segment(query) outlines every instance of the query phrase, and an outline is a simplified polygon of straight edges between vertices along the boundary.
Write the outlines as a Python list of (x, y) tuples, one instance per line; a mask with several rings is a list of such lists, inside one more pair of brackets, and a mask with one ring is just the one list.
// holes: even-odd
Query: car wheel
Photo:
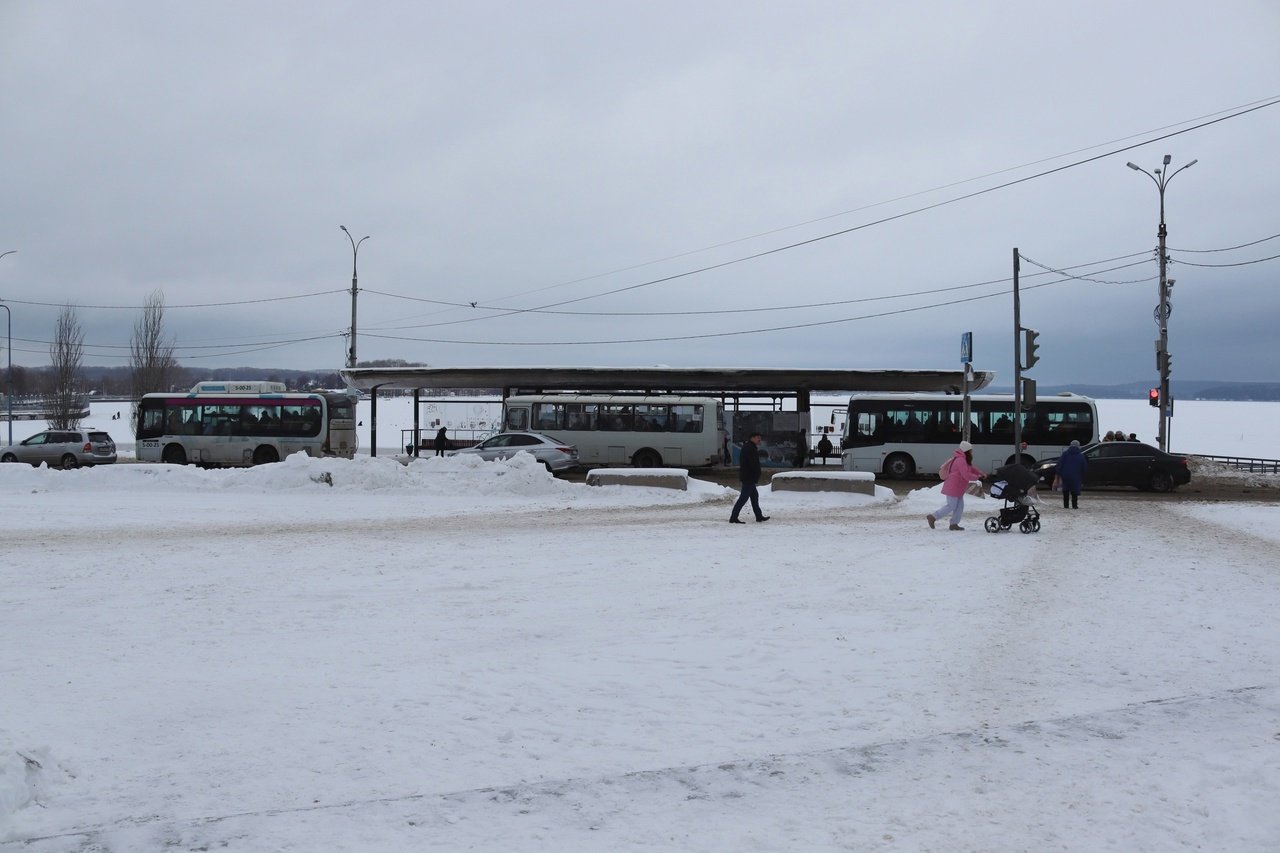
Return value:
[(279, 456), (275, 448), (267, 445), (263, 445), (255, 449), (252, 459), (254, 465), (267, 464), (272, 464), (279, 461)]
[(15, 463), (18, 461), (16, 455), (9, 453), (4, 455), (0, 462), (7, 463)]
[(78, 467), (78, 458), (73, 454), (64, 454), (61, 459), (60, 464), (63, 469), (73, 469)]
[(909, 455), (901, 453), (893, 453), (884, 462), (884, 474), (891, 479), (907, 479), (915, 474), (915, 463)]
[(162, 462), (168, 464), (183, 465), (187, 464), (187, 458), (182, 445), (172, 444), (166, 446), (162, 454)]
[(1173, 481), (1171, 475), (1166, 471), (1156, 471), (1151, 473), (1148, 483), (1150, 489), (1156, 492), (1163, 493), (1171, 491), (1173, 487)]
[(555, 477), (555, 472), (550, 462), (545, 462), (544, 460), (543, 464), (548, 473)]
[(644, 449), (637, 452), (633, 457), (632, 463), (634, 467), (641, 468), (650, 468), (661, 467), (662, 463), (662, 458), (656, 451), (649, 449)]

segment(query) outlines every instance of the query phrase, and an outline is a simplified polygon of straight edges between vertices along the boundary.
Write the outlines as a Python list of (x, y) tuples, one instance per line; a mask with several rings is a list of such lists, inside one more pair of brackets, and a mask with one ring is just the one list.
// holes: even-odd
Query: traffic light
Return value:
[(1024, 362), (1021, 369), (1029, 370), (1038, 362), (1039, 358), (1037, 353), (1039, 348), (1037, 341), (1040, 332), (1033, 329), (1024, 328), (1022, 329), (1024, 337)]
[(1021, 405), (1024, 410), (1034, 408), (1036, 404), (1036, 380), (1024, 376), (1021, 380), (1022, 385), (1021, 400)]
[(1160, 404), (1160, 390), (1157, 388), (1151, 388), (1148, 393), (1148, 398), (1150, 406), (1159, 408)]

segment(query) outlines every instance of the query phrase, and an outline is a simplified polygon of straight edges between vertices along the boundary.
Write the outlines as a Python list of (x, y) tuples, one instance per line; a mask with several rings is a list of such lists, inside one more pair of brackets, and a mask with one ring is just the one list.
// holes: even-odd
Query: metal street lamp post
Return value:
[[(13, 388), (12, 363), (11, 308), (0, 299), (0, 306), (5, 309), (7, 316), (7, 354), (8, 358), (6, 399), (7, 403), (8, 445), (13, 445), (13, 433), (12, 429), (13, 417), (12, 404)], [(0, 259), (10, 254), (16, 253), (16, 249), (0, 253)]]
[(1160, 379), (1159, 402), (1158, 447), (1167, 452), (1168, 421), (1171, 409), (1170, 388), (1170, 361), (1168, 347), (1168, 320), (1171, 310), (1169, 301), (1171, 281), (1167, 277), (1166, 229), (1164, 201), (1165, 190), (1172, 177), (1199, 161), (1194, 159), (1170, 173), (1171, 154), (1163, 157), (1162, 167), (1149, 172), (1130, 161), (1126, 165), (1131, 169), (1142, 172), (1152, 179), (1158, 189), (1160, 205), (1160, 215), (1158, 231), (1159, 299), (1155, 315), (1160, 335), (1156, 343), (1156, 357)]
[(347, 368), (355, 368), (357, 359), (357, 299), (358, 289), (357, 268), (358, 248), (369, 236), (362, 237), (359, 241), (355, 241), (346, 226), (340, 225), (340, 229), (346, 234), (352, 246), (353, 252), (353, 267), (351, 293), (351, 316), (350, 339), (346, 364)]

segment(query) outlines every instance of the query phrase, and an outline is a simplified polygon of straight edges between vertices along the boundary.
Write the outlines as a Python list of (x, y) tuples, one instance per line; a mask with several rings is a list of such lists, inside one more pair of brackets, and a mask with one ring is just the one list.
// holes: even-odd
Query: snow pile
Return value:
[(204, 469), (194, 466), (130, 463), (64, 471), (18, 464), (0, 466), (0, 485), (9, 490), (53, 493), (168, 491), (189, 494), (193, 491), (266, 494), (297, 493), (399, 494), (448, 500), (458, 511), (484, 510), (492, 499), (526, 499), (558, 506), (567, 502), (618, 503), (629, 505), (716, 500), (734, 496), (733, 491), (709, 482), (691, 480), (689, 491), (674, 498), (667, 489), (610, 487), (592, 488), (553, 477), (531, 454), (521, 453), (505, 460), (487, 461), (471, 455), (412, 459), (406, 464), (392, 457), (359, 457), (350, 460), (293, 455), (276, 464), (243, 469)]
[(1252, 472), (1209, 460), (1192, 457), (1187, 462), (1192, 474), (1191, 484), (1204, 483), (1227, 483), (1257, 488), (1280, 488), (1280, 474)]
[(54, 790), (74, 779), (74, 775), (52, 758), (48, 748), (18, 748), (6, 732), (0, 729), (0, 819), (9, 816), (31, 805), (44, 806)]

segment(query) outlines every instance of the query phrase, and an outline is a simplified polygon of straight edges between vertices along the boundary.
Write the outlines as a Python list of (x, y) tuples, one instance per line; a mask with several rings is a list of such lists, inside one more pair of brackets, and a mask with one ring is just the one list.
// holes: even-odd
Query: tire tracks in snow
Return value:
[[(378, 818), (403, 820), (428, 832), (446, 830), (459, 819), (494, 821), (537, 813), (570, 813), (593, 830), (617, 814), (619, 802), (647, 804), (650, 809), (666, 812), (694, 801), (727, 802), (795, 788), (827, 788), (848, 784), (849, 777), (869, 777), (941, 762), (961, 773), (999, 763), (999, 753), (1052, 755), (1059, 741), (1097, 741), (1105, 754), (1128, 749), (1141, 762), (1149, 758), (1143, 738), (1164, 725), (1190, 739), (1199, 735), (1195, 730), (1242, 729), (1272, 730), (1280, 712), (1280, 699), (1274, 685), (1255, 685), (1199, 694), (1154, 699), (1086, 713), (821, 750), (738, 758), (709, 763), (637, 770), (596, 777), (575, 777), (446, 791), (269, 808), (187, 818), (156, 815), (132, 816), (56, 833), (0, 841), (0, 849), (108, 851), (114, 850), (111, 835), (149, 826), (188, 849), (209, 849), (232, 840), (255, 837), (255, 827), (236, 824), (262, 818), (294, 818), (307, 813), (336, 813), (389, 808), (395, 813)], [(1134, 746), (1123, 744), (1134, 735)], [(66, 845), (78, 839), (77, 849)]]

